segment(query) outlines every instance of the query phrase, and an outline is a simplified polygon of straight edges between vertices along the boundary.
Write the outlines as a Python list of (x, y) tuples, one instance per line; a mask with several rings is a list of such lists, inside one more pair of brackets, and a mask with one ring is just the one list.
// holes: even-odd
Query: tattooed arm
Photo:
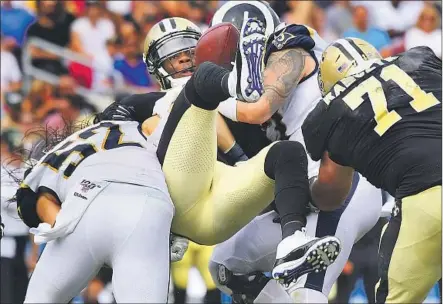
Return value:
[(299, 82), (304, 76), (309, 74), (315, 67), (315, 61), (305, 50), (297, 48), (280, 51), (271, 54), (267, 63), (264, 73), (264, 93), (257, 102), (253, 103), (237, 102), (237, 120), (243, 122), (253, 124), (261, 124), (267, 121), (284, 103), (291, 91)]

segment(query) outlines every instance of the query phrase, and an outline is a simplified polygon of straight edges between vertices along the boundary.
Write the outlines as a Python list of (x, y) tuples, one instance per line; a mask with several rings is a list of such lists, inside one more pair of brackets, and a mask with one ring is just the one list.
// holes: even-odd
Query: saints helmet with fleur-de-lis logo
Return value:
[(361, 39), (355, 38), (346, 38), (344, 39), (339, 39), (328, 46), (323, 53), (319, 67), (318, 80), (319, 86), (324, 97), (328, 93), (334, 84), (343, 79), (354, 74), (358, 73), (367, 68), (371, 61), (381, 59), (381, 56), (375, 48), (369, 43)]
[[(190, 56), (194, 56), (194, 50), (201, 35), (202, 34), (200, 28), (190, 21), (186, 19), (177, 17), (163, 19), (153, 26), (146, 36), (144, 44), (143, 59), (150, 74), (155, 75), (163, 90), (170, 89), (173, 75), (184, 71), (184, 70), (176, 71), (172, 74), (167, 72), (163, 67), (163, 63), (167, 60), (180, 53), (186, 51), (190, 51)], [(185, 70), (193, 70), (195, 68), (194, 64)]]

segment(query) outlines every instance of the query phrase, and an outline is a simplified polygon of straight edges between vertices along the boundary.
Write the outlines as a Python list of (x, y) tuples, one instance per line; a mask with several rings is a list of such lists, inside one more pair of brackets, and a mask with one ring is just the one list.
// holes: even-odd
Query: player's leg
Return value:
[[(67, 303), (78, 294), (97, 273), (101, 265), (98, 265), (89, 251), (89, 247), (85, 244), (86, 238), (79, 237), (78, 233), (73, 233), (62, 240), (53, 241), (47, 244), (42, 254), (30, 279), (24, 303)], [(83, 227), (77, 227), (78, 230)]]
[[(325, 274), (324, 284), (322, 290), (325, 295), (328, 295), (334, 283), (342, 271), (348, 259), (354, 244), (375, 226), (380, 216), (382, 204), (382, 198), (381, 191), (373, 186), (364, 178), (360, 175), (354, 174), (353, 189), (355, 186), (355, 192), (350, 194), (347, 199), (349, 203), (345, 210), (344, 210), (337, 223), (335, 234), (328, 230), (328, 226), (322, 226), (326, 229), (322, 232), (327, 235), (334, 235), (342, 241), (342, 251), (334, 264), (329, 267)], [(334, 218), (334, 214), (326, 214), (326, 217)], [(319, 227), (317, 225), (317, 233), (321, 233)], [(322, 214), (319, 214), (319, 220), (322, 220)]]
[[(287, 183), (284, 179), (292, 179), (292, 187), (301, 189), (295, 197), (300, 197), (298, 205), (306, 206), (309, 198), (309, 188), (306, 175), (306, 154), (303, 147), (296, 143), (283, 143), (267, 147), (254, 158), (245, 162), (238, 169), (216, 163), (216, 138), (215, 125), (216, 109), (220, 101), (224, 100), (230, 95), (223, 90), (221, 83), (227, 78), (227, 71), (212, 64), (205, 63), (200, 66), (187, 83), (175, 102), (168, 119), (159, 144), (158, 154), (176, 210), (173, 226), (173, 230), (190, 238), (199, 243), (210, 245), (224, 240), (231, 236), (267, 206), (274, 196), (274, 180), (280, 180), (281, 187), (276, 186), (276, 196), (288, 197)], [(202, 228), (197, 231), (188, 231), (189, 220), (194, 221), (203, 214), (210, 226), (212, 226), (214, 215), (225, 217), (228, 221), (219, 227), (210, 227), (205, 232)], [(288, 230), (293, 229), (297, 221), (289, 216), (283, 215), (282, 224)], [(202, 233), (219, 236), (217, 240), (203, 239)], [(224, 220), (217, 219), (215, 226)], [(244, 209), (239, 217), (238, 209)], [(304, 213), (306, 208), (298, 213)], [(210, 202), (205, 205), (204, 200)], [(289, 167), (285, 162), (291, 163)], [(283, 161), (278, 157), (283, 156)]]
[(120, 200), (114, 209), (115, 213), (109, 216), (117, 221), (119, 227), (113, 227), (119, 230), (108, 242), (114, 245), (109, 257), (110, 265), (113, 269), (113, 276), (112, 280), (114, 296), (118, 303), (166, 303), (168, 295), (169, 277), (169, 243), (170, 227), (173, 215), (173, 206), (169, 199), (161, 192), (156, 189), (125, 184), (119, 184), (118, 188), (114, 188), (122, 194), (115, 196)]
[(442, 236), (441, 231), (441, 186), (435, 186), (416, 195), (403, 198), (401, 202), (397, 202), (390, 221), (382, 237), (379, 255), (380, 280), (377, 291), (376, 298), (377, 303), (422, 303), (430, 290), (442, 276), (441, 243)]
[(298, 294), (304, 289), (308, 289), (322, 293), (325, 302), (334, 283), (337, 279), (342, 271), (348, 259), (355, 241), (356, 242), (375, 225), (380, 215), (382, 202), (382, 198), (380, 190), (374, 187), (365, 179), (355, 173), (351, 190), (344, 204), (340, 209), (330, 212), (325, 212), (321, 211), (313, 216), (308, 218), (307, 229), (307, 235), (319, 237), (326, 235), (333, 235), (341, 240), (341, 251), (336, 260), (324, 273), (311, 273), (300, 278), (296, 283), (289, 286), (288, 291), (293, 298), (297, 298), (299, 301), (306, 302)]
[[(175, 216), (179, 217), (192, 208), (201, 198), (209, 192), (214, 176), (217, 147), (216, 128), (216, 109), (220, 101), (224, 100), (229, 96), (222, 91), (218, 82), (222, 80), (217, 70), (209, 69), (207, 64), (203, 63), (195, 72), (175, 101), (161, 136), (157, 151), (158, 157), (163, 169), (170, 193), (175, 206)], [(205, 90), (202, 99), (197, 89)]]
[[(263, 272), (268, 272), (272, 270), (276, 255), (277, 246), (282, 238), (281, 228), (275, 219), (278, 219), (278, 213), (271, 211), (255, 218), (234, 236), (228, 240), (216, 246), (213, 253), (210, 264), (210, 268), (211, 274), (219, 289), (226, 293), (231, 295), (236, 299), (241, 299), (244, 297), (256, 303), (289, 303), (293, 301), (288, 294), (277, 281), (271, 280), (263, 275)], [(299, 287), (293, 295), (297, 302), (306, 303), (310, 301), (317, 303), (327, 303), (327, 298), (319, 291)], [(308, 215), (307, 229), (310, 231), (315, 231), (317, 213)]]
[[(303, 147), (300, 143), (287, 141), (277, 143), (264, 149), (255, 157), (238, 165), (238, 167), (231, 167), (218, 163), (215, 169), (213, 181), (209, 192), (189, 210), (185, 214), (174, 216), (173, 231), (184, 235), (195, 241), (205, 245), (211, 245), (223, 242), (233, 235), (248, 223), (268, 205), (275, 196), (276, 209), (280, 213), (282, 233), (291, 236), (294, 230), (303, 228), (303, 223), (295, 220), (305, 216), (309, 199), (309, 187), (306, 175), (306, 155)], [(321, 246), (316, 243), (306, 245), (306, 250)], [(293, 248), (288, 246), (288, 255)], [(291, 217), (293, 212), (295, 216)], [(303, 251), (303, 255), (307, 252)]]
[(362, 270), (364, 287), (366, 295), (368, 299), (368, 303), (376, 303), (375, 296), (375, 287), (379, 279), (378, 268), (378, 253), (382, 230), (383, 226), (387, 223), (387, 218), (381, 217), (378, 221), (376, 225), (362, 239), (359, 243), (360, 247), (360, 251), (364, 251), (360, 258), (365, 262), (360, 263), (364, 266)]

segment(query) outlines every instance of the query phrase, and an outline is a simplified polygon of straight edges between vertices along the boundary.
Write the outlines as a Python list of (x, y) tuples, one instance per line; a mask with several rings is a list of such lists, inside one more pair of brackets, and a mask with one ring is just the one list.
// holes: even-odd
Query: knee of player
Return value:
[(267, 176), (275, 180), (275, 175), (276, 171), (281, 170), (291, 170), (294, 174), (299, 173), (303, 174), (307, 174), (307, 164), (308, 164), (306, 151), (301, 143), (294, 141), (282, 141), (273, 145), (269, 150), (266, 156), (264, 167), (264, 170)]

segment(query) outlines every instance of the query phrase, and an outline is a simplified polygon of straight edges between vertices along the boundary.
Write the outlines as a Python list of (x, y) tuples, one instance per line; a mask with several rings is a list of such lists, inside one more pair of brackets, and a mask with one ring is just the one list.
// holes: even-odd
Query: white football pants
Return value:
[(129, 184), (111, 183), (108, 187), (98, 194), (85, 213), (72, 233), (65, 237), (48, 242), (36, 266), (29, 283), (25, 303), (67, 303), (80, 292), (105, 264), (113, 268), (112, 282), (114, 295), (117, 303), (167, 303), (169, 276), (169, 236), (174, 210), (169, 198), (156, 189)]

